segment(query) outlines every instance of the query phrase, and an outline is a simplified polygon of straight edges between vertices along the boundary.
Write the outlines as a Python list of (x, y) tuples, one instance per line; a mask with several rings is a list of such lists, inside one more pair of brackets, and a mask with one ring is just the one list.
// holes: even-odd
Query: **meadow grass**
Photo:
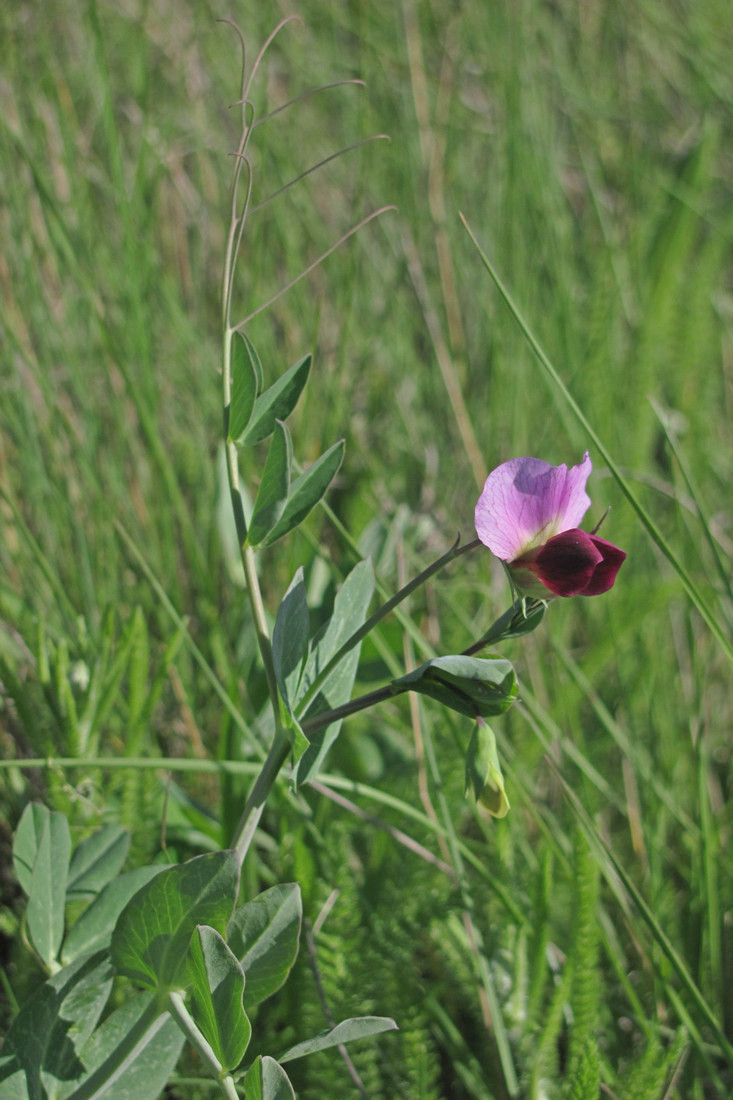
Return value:
[[(310, 350), (315, 370), (292, 425), (298, 458), (307, 463), (343, 435), (347, 458), (325, 508), (263, 560), (262, 585), (273, 613), (298, 565), (304, 565), (314, 623), (325, 616), (339, 580), (368, 552), (388, 593), (461, 536), (470, 539), (476, 493), (489, 469), (516, 454), (575, 464), (591, 448), (592, 524), (611, 506), (602, 533), (629, 552), (614, 590), (597, 600), (555, 601), (537, 633), (504, 647), (519, 672), (523, 702), (496, 725), (512, 810), (504, 821), (483, 820), (462, 797), (468, 722), (405, 697), (346, 723), (319, 790), (278, 791), (245, 872), (247, 890), (297, 878), (316, 934), (282, 995), (260, 1008), (254, 1034), (279, 1049), (327, 1025), (317, 987), (334, 1015), (393, 1014), (402, 1031), (352, 1053), (366, 1095), (377, 1097), (581, 1097), (721, 1097), (733, 1091), (731, 784), (731, 239), (731, 15), (724, 0), (671, 3), (370, 3), (305, 0), (273, 45), (254, 94), (261, 114), (321, 83), (358, 77), (367, 83), (320, 92), (265, 123), (253, 138), (254, 204), (336, 149), (378, 133), (390, 135), (329, 164), (251, 215), (234, 293), (245, 317), (374, 207), (396, 205), (248, 325), (270, 381)], [(181, 858), (231, 838), (249, 780), (220, 760), (252, 764), (263, 753), (256, 718), (266, 693), (230, 540), (229, 504), (217, 463), (221, 269), (237, 123), (238, 43), (219, 16), (237, 19), (253, 52), (286, 11), (282, 5), (66, 2), (7, 5), (0, 15), (0, 202), (3, 341), (0, 362), (0, 732), (4, 757), (130, 757), (129, 770), (89, 766), (0, 771), (4, 849), (28, 797), (69, 812), (76, 836), (107, 819), (134, 827), (134, 857), (151, 858), (166, 816), (168, 844)], [(507, 606), (505, 575), (487, 552), (464, 556), (366, 644), (358, 681), (364, 691), (422, 658), (468, 647)], [(21, 944), (20, 911), (3, 863), (4, 1020), (39, 978)], [(292, 1071), (299, 1097), (357, 1095), (342, 1063), (323, 1054)], [(585, 421), (546, 370), (481, 262), (460, 211)], [(170, 787), (134, 757), (200, 759), (198, 774), (175, 772)], [(97, 697), (83, 720), (81, 679), (90, 672)], [(242, 472), (252, 491), (261, 470), (260, 454)], [(396, 829), (431, 851), (433, 862), (404, 844)], [(180, 1079), (173, 1095), (195, 1096), (198, 1086)], [(332, 801), (336, 792), (378, 821)], [(606, 447), (616, 480), (588, 431)]]

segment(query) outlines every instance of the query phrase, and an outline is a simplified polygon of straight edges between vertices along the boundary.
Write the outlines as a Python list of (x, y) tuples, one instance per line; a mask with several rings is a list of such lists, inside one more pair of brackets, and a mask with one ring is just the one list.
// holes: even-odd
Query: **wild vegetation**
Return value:
[[(593, 465), (587, 522), (628, 553), (613, 589), (595, 598), (553, 599), (534, 631), (496, 645), (517, 671), (519, 701), (493, 724), (510, 812), (497, 820), (464, 793), (472, 720), (428, 696), (404, 692), (347, 718), (313, 782), (292, 787), (286, 766), (269, 795), (233, 890), (244, 901), (297, 882), (304, 916), (298, 955), (281, 989), (247, 1008), (253, 1031), (242, 1066), (279, 1055), (345, 1018), (393, 1018), (400, 1030), (286, 1063), (297, 1097), (685, 1100), (722, 1100), (733, 1092), (733, 863), (730, 846), (733, 595), (731, 581), (733, 125), (732, 16), (724, 0), (476, 3), (304, 0), (267, 49), (252, 85), (251, 200), (231, 294), (262, 368), (260, 393), (311, 354), (309, 381), (287, 421), (300, 473), (343, 438), (344, 459), (321, 505), (256, 559), (268, 633), (299, 569), (312, 641), (359, 562), (373, 562), (376, 608), (452, 547), (474, 539), (474, 508), (488, 471), (519, 455), (575, 466), (589, 449)], [(290, 6), (56, 1), (0, 9), (0, 291), (0, 822), (0, 1026), (5, 1034), (58, 963), (60, 928), (70, 938), (97, 887), (57, 894), (51, 852), (66, 850), (63, 829), (42, 848), (43, 806), (66, 818), (72, 849), (106, 836), (126, 874), (218, 855), (240, 836), (242, 812), (273, 733), (270, 682), (239, 553), (222, 431), (222, 279), (241, 120), (239, 37), (223, 17), (241, 25), (250, 63)], [(458, 556), (382, 619), (362, 643), (353, 696), (369, 694), (439, 655), (462, 653), (479, 641), (514, 600), (502, 564), (484, 546)], [(47, 851), (47, 902), (59, 906), (54, 932), (32, 907), (11, 846), (24, 810), (38, 831), (15, 853)], [(171, 1098), (214, 1096), (218, 1086), (194, 1043), (155, 1087)], [(269, 448), (259, 440), (238, 452), (244, 512), (255, 509)], [(98, 1012), (122, 1009), (141, 973), (129, 962)], [(388, 206), (284, 294), (278, 292), (364, 219)], [(343, 149), (350, 150), (278, 193), (308, 169)], [(0, 1048), (0, 1098), (10, 1093)]]

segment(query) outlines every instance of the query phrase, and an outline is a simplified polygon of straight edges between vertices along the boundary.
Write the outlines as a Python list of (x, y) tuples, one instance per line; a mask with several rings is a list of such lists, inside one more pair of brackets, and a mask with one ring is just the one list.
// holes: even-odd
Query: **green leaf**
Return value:
[(256, 898), (235, 910), (228, 927), (227, 938), (230, 948), (241, 964), (246, 977), (244, 1003), (248, 1009), (254, 1007), (282, 986), (297, 956), (302, 915), (302, 901), (298, 884), (281, 884), (266, 890)]
[(26, 807), (18, 824), (13, 843), (13, 863), (16, 876), (26, 896), (30, 893), (32, 873), (40, 838), (50, 812), (45, 806), (37, 803), (29, 803)]
[(237, 442), (241, 439), (250, 421), (255, 405), (258, 390), (263, 384), (261, 363), (250, 341), (242, 333), (235, 333), (232, 338), (231, 385), (231, 402), (229, 407), (227, 440)]
[(260, 485), (255, 502), (247, 536), (248, 543), (253, 546), (260, 544), (277, 523), (284, 510), (290, 487), (292, 456), (292, 444), (286, 426), (278, 420), (275, 425)]
[(80, 842), (74, 850), (69, 869), (69, 875), (67, 887), (67, 900), (94, 896), (109, 882), (117, 876), (125, 861), (130, 844), (130, 837), (128, 832), (117, 825), (110, 824), (103, 827), (89, 837)]
[(263, 545), (270, 545), (288, 533), (302, 522), (315, 505), (321, 500), (342, 463), (345, 447), (344, 441), (339, 441), (330, 448), (297, 479), (293, 485), (279, 520), (263, 541)]
[(223, 935), (237, 896), (239, 881), (239, 867), (236, 855), (233, 851), (220, 851), (196, 857), (183, 864), (163, 871), (137, 892), (123, 909), (113, 933), (111, 943), (112, 961), (119, 971), (148, 988), (157, 989), (179, 988), (186, 982), (186, 960), (191, 936), (197, 924), (209, 924)]
[[(107, 1100), (158, 1100), (179, 1058), (184, 1042), (184, 1037), (179, 1027), (169, 1014), (164, 1012), (158, 1015), (143, 1033), (140, 1044), (135, 1047), (133, 1058), (124, 1064), (122, 1072), (115, 1076), (101, 1095)], [(84, 1047), (82, 1052), (85, 1070), (84, 1081), (100, 1070), (130, 1032), (150, 1012), (153, 996), (149, 993), (140, 993), (129, 1000), (104, 1021)], [(59, 1100), (65, 1100), (75, 1092), (78, 1086), (74, 1084), (65, 1087), (59, 1095)]]
[[(359, 563), (347, 577), (336, 597), (332, 615), (325, 630), (311, 647), (299, 692), (300, 698), (308, 690), (348, 638), (352, 636), (365, 622), (374, 589), (374, 575), (371, 559)], [(357, 644), (338, 664), (323, 683), (307, 712), (310, 717), (339, 706), (350, 699), (358, 665), (361, 646)], [(326, 754), (340, 732), (342, 722), (338, 721), (310, 736), (310, 746), (299, 763), (296, 774), (296, 784), (300, 785), (313, 779), (321, 769)]]
[(278, 1062), (268, 1056), (258, 1056), (246, 1074), (244, 1081), (246, 1100), (295, 1100), (295, 1093), (292, 1085), (287, 1075)]
[(390, 1030), (397, 1030), (397, 1025), (393, 1019), (384, 1017), (366, 1016), (346, 1020), (337, 1025), (332, 1029), (324, 1031), (312, 1039), (303, 1042), (291, 1048), (284, 1054), (279, 1057), (279, 1062), (287, 1062), (325, 1049), (352, 1041), (372, 1036)]
[(214, 928), (199, 925), (193, 933), (189, 949), (189, 970), (192, 980), (192, 1017), (215, 1053), (224, 1070), (230, 1070), (238, 1066), (244, 1056), (251, 1037), (251, 1026), (243, 1006), (243, 996), (245, 977), (242, 967), (224, 940)]
[(430, 696), (452, 709), (474, 718), (478, 715), (488, 717), (504, 713), (514, 702), (518, 693), (518, 685), (513, 667), (509, 661), (501, 658), (479, 658), (458, 655), (438, 658), (428, 661), (412, 672), (392, 682), (392, 686), (400, 690), (409, 690)]
[(241, 445), (250, 446), (267, 438), (274, 429), (276, 421), (286, 419), (295, 407), (307, 380), (312, 360), (308, 354), (282, 375), (276, 382), (257, 398), (251, 418), (245, 432), (239, 441)]
[(64, 915), (71, 843), (68, 822), (63, 814), (54, 812), (47, 815), (40, 835), (33, 865), (27, 909), (28, 931), (35, 947), (46, 966), (52, 967), (59, 951), (64, 933)]
[(164, 866), (150, 865), (137, 868), (115, 878), (105, 886), (70, 929), (63, 943), (62, 962), (67, 963), (80, 956), (109, 946), (113, 930), (120, 914), (127, 903), (148, 881), (165, 870)]
[(106, 953), (99, 952), (85, 957), (60, 970), (35, 991), (19, 1012), (8, 1033), (2, 1049), (3, 1060), (0, 1066), (0, 1097), (4, 1100), (25, 1095), (33, 1099), (54, 1095), (62, 1085), (69, 1083), (74, 1087), (85, 1071), (85, 1064), (80, 1055), (83, 1047), (94, 1030), (109, 997), (114, 976)]
[(279, 607), (273, 632), (273, 659), (278, 689), (290, 712), (292, 713), (291, 699), (295, 697), (300, 679), (307, 649), (309, 632), (309, 618), (302, 567), (299, 567)]
[(503, 818), (508, 813), (510, 806), (504, 787), (504, 781), (498, 756), (495, 736), (492, 730), (482, 719), (478, 719), (468, 748), (466, 760), (466, 791), (471, 791), (479, 804), (496, 818)]
[(243, 342), (248, 357), (254, 369), (256, 377), (258, 394), (262, 392), (264, 388), (264, 372), (260, 358), (252, 342), (244, 332), (237, 333)]

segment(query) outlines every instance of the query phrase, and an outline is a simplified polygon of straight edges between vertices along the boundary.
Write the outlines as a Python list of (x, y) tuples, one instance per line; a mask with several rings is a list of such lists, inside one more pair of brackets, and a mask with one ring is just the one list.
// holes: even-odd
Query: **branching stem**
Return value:
[[(475, 549), (482, 544), (478, 538), (460, 546), (460, 535), (451, 548), (420, 573), (375, 611), (358, 630), (353, 633), (327, 663), (300, 700), (297, 708), (299, 717), (305, 714), (330, 675), (348, 653), (365, 638), (378, 623), (431, 577), (458, 557)], [(304, 731), (314, 728), (305, 722), (303, 726)], [(389, 694), (396, 694), (390, 688)], [(316, 716), (315, 721), (323, 716)]]

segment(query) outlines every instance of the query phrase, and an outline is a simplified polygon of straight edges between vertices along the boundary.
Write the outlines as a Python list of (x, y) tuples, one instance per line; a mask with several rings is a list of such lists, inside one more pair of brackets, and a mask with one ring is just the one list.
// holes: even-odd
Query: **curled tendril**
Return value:
[[(364, 87), (364, 81), (357, 79), (347, 79), (333, 82), (309, 89), (259, 118), (250, 97), (251, 87), (269, 47), (282, 29), (292, 21), (302, 22), (297, 16), (291, 15), (281, 20), (267, 37), (248, 72), (246, 41), (240, 28), (233, 20), (226, 18), (219, 21), (232, 27), (240, 40), (241, 56), (240, 97), (232, 106), (241, 106), (241, 133), (237, 149), (233, 155), (236, 162), (233, 176), (230, 221), (223, 285), (223, 320), (228, 332), (239, 331), (255, 316), (267, 308), (313, 270), (327, 257), (367, 223), (393, 207), (385, 206), (374, 211), (355, 225), (275, 294), (234, 325), (231, 320), (231, 305), (234, 283), (234, 275), (243, 238), (245, 224), (249, 215), (265, 206), (275, 198), (314, 172), (340, 157), (373, 141), (390, 139), (385, 134), (377, 134), (349, 145), (313, 164), (277, 190), (255, 205), (251, 205), (253, 182), (252, 165), (247, 154), (250, 138), (256, 128), (291, 107), (320, 92), (347, 85)], [(243, 173), (246, 173), (247, 183), (246, 195), (240, 207), (239, 191)]]

